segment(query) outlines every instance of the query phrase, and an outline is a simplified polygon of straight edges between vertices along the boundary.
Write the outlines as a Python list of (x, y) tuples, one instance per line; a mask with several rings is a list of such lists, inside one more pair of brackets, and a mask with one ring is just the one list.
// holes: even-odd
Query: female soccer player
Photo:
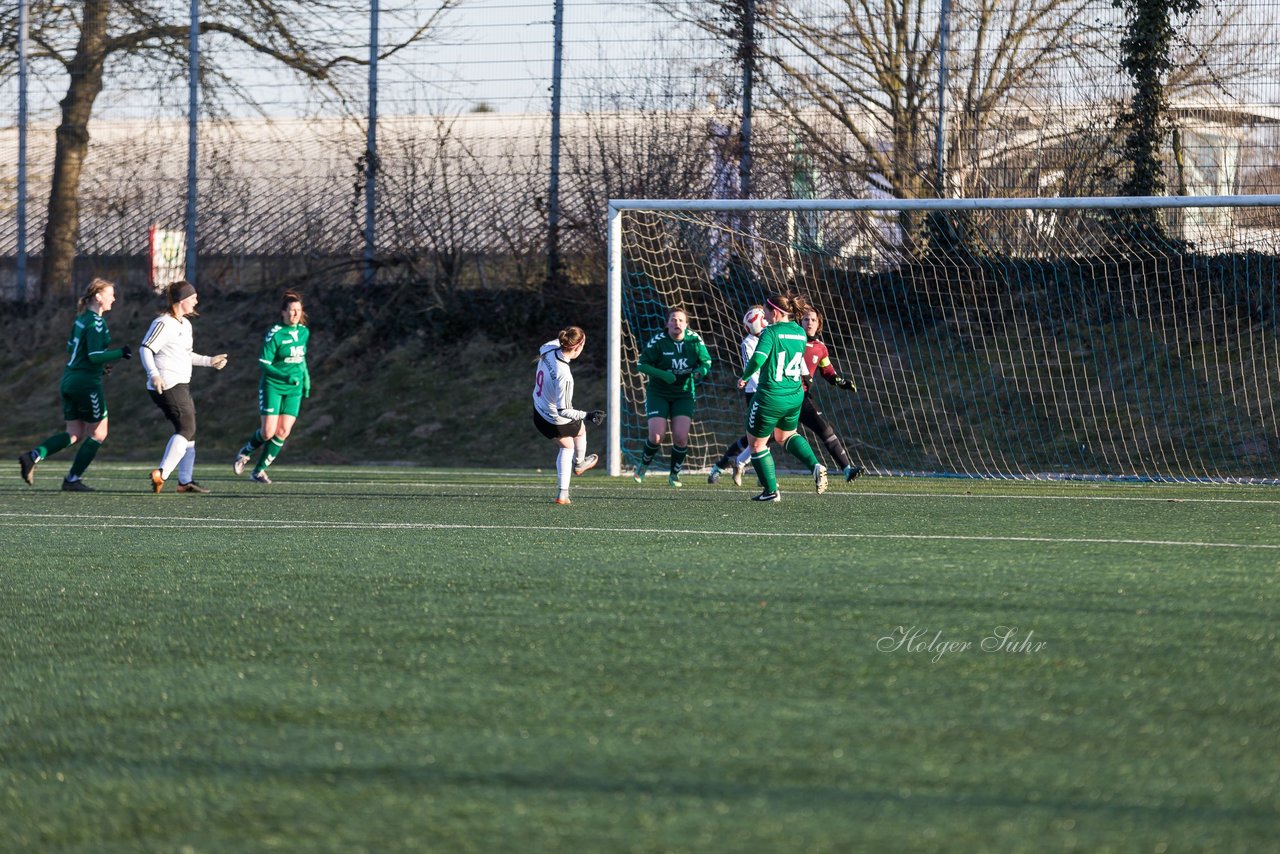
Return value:
[(259, 360), (261, 372), (258, 395), (261, 426), (239, 451), (233, 463), (233, 471), (238, 475), (242, 474), (254, 451), (261, 447), (261, 455), (249, 478), (254, 483), (271, 484), (265, 470), (278, 456), (296, 421), (303, 398), (310, 397), (311, 381), (306, 361), (309, 333), (302, 297), (294, 291), (286, 291), (283, 295), (280, 308), (281, 322), (272, 326), (265, 335)]
[(635, 467), (633, 479), (642, 484), (648, 467), (659, 450), (661, 442), (670, 423), (672, 440), (669, 485), (678, 488), (682, 486), (679, 475), (688, 452), (688, 444), (698, 380), (707, 375), (711, 366), (711, 357), (700, 337), (688, 328), (687, 314), (683, 309), (673, 308), (668, 313), (665, 331), (657, 334), (646, 344), (639, 358), (637, 369), (649, 377), (646, 390), (646, 410), (648, 433), (643, 449), (641, 463)]
[(813, 382), (820, 373), (826, 381), (845, 391), (856, 392), (856, 386), (852, 381), (839, 375), (831, 363), (827, 346), (817, 337), (822, 325), (822, 317), (815, 308), (810, 307), (801, 314), (799, 322), (808, 337), (804, 356), (807, 369), (804, 398), (799, 421), (821, 439), (831, 455), (842, 469), (846, 482), (851, 482), (863, 472), (862, 467), (852, 464), (844, 444), (819, 408), (811, 390)]
[(818, 461), (806, 439), (796, 432), (804, 397), (804, 354), (807, 338), (803, 329), (791, 318), (802, 314), (808, 307), (806, 301), (797, 294), (775, 294), (766, 299), (765, 306), (769, 324), (762, 332), (756, 349), (739, 379), (739, 388), (744, 388), (753, 374), (759, 371), (759, 384), (747, 415), (747, 432), (751, 439), (751, 461), (765, 489), (752, 500), (767, 502), (780, 501), (774, 463), (768, 445), (770, 437), (812, 471), (817, 493), (822, 494), (827, 489), (827, 470)]
[[(732, 467), (732, 478), (735, 486), (741, 486), (745, 467), (750, 459), (749, 437), (745, 434), (734, 443), (726, 448), (718, 461), (714, 463), (708, 476), (708, 484), (716, 484), (722, 473)], [(740, 356), (744, 367), (754, 352), (758, 343), (760, 333), (768, 323), (763, 305), (751, 305), (743, 316), (743, 325), (746, 332), (740, 343)], [(744, 388), (746, 408), (749, 409), (758, 383), (758, 375), (753, 375)]]
[(151, 489), (158, 494), (172, 471), (178, 469), (178, 493), (209, 493), (207, 489), (194, 480), (196, 417), (189, 386), (193, 365), (224, 369), (228, 360), (227, 353), (210, 356), (194, 353), (192, 324), (188, 318), (196, 316), (197, 292), (192, 284), (184, 280), (170, 284), (167, 292), (168, 308), (153, 320), (140, 345), (139, 356), (146, 371), (148, 394), (174, 429), (163, 453), (160, 466), (150, 472)]
[(34, 449), (19, 456), (21, 476), (27, 484), (33, 484), (36, 465), (49, 456), (84, 439), (62, 484), (62, 491), (89, 492), (95, 491), (80, 479), (108, 435), (108, 411), (102, 380), (105, 371), (117, 360), (131, 358), (131, 347), (110, 348), (110, 335), (104, 316), (115, 304), (114, 284), (102, 278), (94, 278), (79, 301), (71, 335), (67, 342), (68, 358), (60, 384), (66, 430), (49, 437)]
[(603, 422), (605, 414), (601, 409), (586, 412), (574, 409), (572, 403), (574, 384), (570, 363), (580, 355), (585, 345), (585, 333), (580, 327), (572, 326), (561, 331), (556, 339), (542, 345), (538, 356), (533, 393), (533, 422), (538, 431), (559, 446), (556, 461), (558, 493), (553, 503), (560, 505), (570, 505), (569, 490), (571, 475), (580, 475), (596, 465), (599, 457), (595, 454), (586, 455), (586, 435), (585, 420), (597, 425)]

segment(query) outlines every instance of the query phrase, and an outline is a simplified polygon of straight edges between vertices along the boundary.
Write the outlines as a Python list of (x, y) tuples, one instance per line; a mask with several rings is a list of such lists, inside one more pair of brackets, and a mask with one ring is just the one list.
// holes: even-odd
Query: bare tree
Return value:
[[(185, 4), (148, 0), (86, 0), (78, 4), (36, 0), (30, 3), (30, 34), (33, 63), (58, 67), (67, 77), (66, 95), (62, 98), (44, 240), (41, 286), (43, 294), (66, 293), (72, 286), (72, 271), (79, 229), (79, 184), (90, 141), (89, 129), (96, 100), (118, 71), (138, 78), (163, 80), (184, 76), (188, 60), (189, 23)], [(217, 48), (234, 45), (341, 98), (358, 76), (344, 73), (367, 63), (367, 58), (346, 53), (351, 37), (347, 21), (367, 19), (367, 4), (358, 0), (203, 0), (198, 32), (210, 42), (202, 52), (201, 83), (207, 97), (215, 98), (233, 84), (231, 75), (222, 69)], [(462, 0), (438, 0), (434, 10), (422, 12), (407, 37), (381, 51), (382, 56), (391, 56), (406, 46), (427, 39), (443, 15)], [(1, 22), (6, 43), (17, 20), (8, 14)], [(0, 65), (0, 73), (12, 74), (12, 62)]]
[[(937, 88), (941, 41), (940, 17), (936, 0), (889, 0), (878, 5), (859, 0), (829, 2), (758, 0), (755, 47), (761, 87), (770, 97), (770, 105), (797, 128), (820, 161), (834, 190), (855, 196), (878, 191), (900, 199), (940, 196), (935, 146), (939, 109)], [(952, 15), (953, 41), (948, 53), (952, 76), (947, 96), (954, 116), (946, 147), (959, 166), (950, 183), (963, 186), (974, 163), (958, 161), (1011, 106), (1026, 104), (1053, 69), (1095, 50), (1097, 40), (1085, 10), (1089, 0), (977, 0), (956, 3)], [(721, 37), (735, 56), (743, 49), (731, 43), (741, 30), (732, 25), (744, 0), (653, 0), (676, 17)]]

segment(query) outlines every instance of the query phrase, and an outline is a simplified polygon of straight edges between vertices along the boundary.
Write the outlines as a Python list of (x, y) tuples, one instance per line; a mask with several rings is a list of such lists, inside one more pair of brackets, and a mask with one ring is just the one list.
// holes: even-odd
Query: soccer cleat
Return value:
[(828, 485), (827, 469), (819, 463), (815, 468), (813, 475), (817, 494), (821, 495), (827, 491)]
[(843, 472), (846, 483), (850, 483), (858, 478), (864, 471), (863, 467), (859, 465), (849, 465), (844, 468)]
[(638, 484), (643, 484), (648, 465), (642, 463), (635, 466), (633, 473), (633, 480)]
[(732, 475), (732, 479), (735, 486), (742, 486), (744, 473), (746, 468), (746, 464), (739, 463), (735, 462), (733, 466)]
[(574, 464), (574, 475), (581, 475), (596, 466), (598, 462), (598, 455), (594, 454), (590, 454), (581, 461)]
[(683, 484), (679, 478), (679, 473), (671, 473), (668, 478), (669, 486), (673, 488), (682, 488)]
[(780, 493), (776, 491), (770, 492), (766, 490), (751, 499), (751, 500), (761, 502), (780, 502), (781, 498)]
[(554, 504), (559, 505), (571, 505), (571, 500), (567, 497), (556, 497), (553, 501)]
[(271, 484), (272, 482), (266, 474), (265, 471), (255, 471), (250, 474), (248, 479), (253, 482), (261, 484)]
[(20, 464), (21, 478), (29, 485), (34, 485), (34, 472), (38, 461), (36, 460), (33, 452), (25, 452), (19, 456), (18, 460)]
[(208, 494), (210, 490), (204, 487), (194, 480), (187, 483), (179, 483), (177, 490), (178, 493), (189, 493)]
[(713, 464), (707, 479), (708, 484), (716, 484), (718, 481), (723, 471), (718, 465)]
[(242, 474), (244, 470), (251, 458), (249, 455), (243, 454), (238, 454), (232, 465), (233, 472), (238, 476)]
[(68, 492), (90, 492), (97, 491), (78, 479), (73, 481), (64, 479), (61, 489)]
[(154, 493), (158, 493), (162, 490), (165, 480), (162, 475), (162, 470), (158, 468), (151, 471), (149, 477), (152, 490)]

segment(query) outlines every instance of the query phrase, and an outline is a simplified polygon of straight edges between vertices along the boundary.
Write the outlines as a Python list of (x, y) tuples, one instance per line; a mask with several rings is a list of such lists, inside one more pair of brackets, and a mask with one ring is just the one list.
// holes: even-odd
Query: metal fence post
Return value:
[(553, 20), (553, 55), (551, 108), (550, 175), (548, 191), (548, 264), (547, 285), (555, 285), (560, 278), (559, 231), (559, 175), (561, 88), (561, 70), (563, 54), (563, 33), (564, 15), (563, 0), (555, 0)]
[(199, 79), (199, 0), (191, 0), (190, 7), (188, 88), (188, 150), (185, 225), (185, 279), (190, 282), (196, 282), (197, 270), (196, 236), (197, 200)]
[(26, 194), (27, 98), (27, 39), (28, 33), (27, 0), (19, 0), (17, 41), (19, 94), (18, 103), (18, 150), (16, 198), (17, 212), (16, 299), (21, 302), (26, 300), (26, 272), (27, 262), (26, 239)]
[(373, 283), (375, 262), (376, 219), (376, 190), (378, 155), (377, 150), (377, 106), (378, 84), (379, 0), (370, 0), (370, 29), (367, 132), (365, 163), (365, 211), (363, 285), (367, 287)]

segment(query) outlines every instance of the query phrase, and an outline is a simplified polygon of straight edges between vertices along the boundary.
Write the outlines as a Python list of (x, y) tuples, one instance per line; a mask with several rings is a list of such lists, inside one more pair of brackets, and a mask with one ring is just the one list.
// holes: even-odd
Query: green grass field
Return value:
[(462, 851), (1221, 851), (1274, 850), (1280, 821), (1280, 491), (1275, 488), (865, 479), (818, 497), (801, 477), (784, 478), (781, 505), (747, 502), (750, 491), (692, 476), (678, 495), (659, 480), (641, 487), (593, 473), (576, 481), (572, 507), (551, 506), (553, 475), (386, 468), (273, 468), (270, 488), (202, 470), (209, 497), (146, 492), (146, 464), (97, 463), (88, 475), (96, 495), (58, 492), (63, 465), (44, 464), (33, 489), (13, 475), (0, 486), (3, 604), (0, 614), (0, 851)]

